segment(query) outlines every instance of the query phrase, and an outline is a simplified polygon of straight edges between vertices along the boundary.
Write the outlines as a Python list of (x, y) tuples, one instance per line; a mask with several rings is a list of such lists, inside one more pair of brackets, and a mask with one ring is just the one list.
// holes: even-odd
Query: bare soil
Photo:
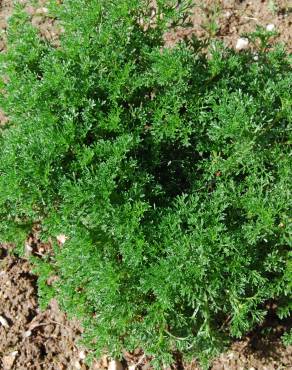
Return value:
[(39, 370), (44, 369), (48, 370), (79, 369), (85, 369), (80, 358), (81, 349), (77, 349), (76, 344), (77, 339), (80, 337), (81, 331), (77, 323), (72, 322), (68, 323), (65, 315), (59, 309), (56, 301), (52, 300), (50, 305), (45, 311), (41, 312), (38, 306), (37, 297), (36, 277), (31, 272), (31, 267), (27, 260), (9, 256), (6, 249), (2, 248), (0, 252), (2, 256), (0, 264), (0, 315), (5, 324), (0, 325), (0, 368), (4, 370), (14, 369), (21, 370)]
[(194, 34), (199, 38), (214, 38), (222, 41), (226, 46), (235, 47), (238, 38), (247, 33), (255, 31), (256, 26), (267, 27), (267, 25), (273, 24), (278, 34), (273, 41), (284, 43), (285, 47), (288, 52), (292, 52), (292, 4), (291, 0), (255, 0), (251, 1), (241, 0), (207, 0), (203, 1), (197, 1), (190, 18), (191, 26), (186, 29), (181, 29), (174, 33), (169, 33), (166, 38), (166, 42), (170, 45), (174, 43), (179, 39), (190, 36)]
[[(33, 275), (31, 266), (28, 261), (11, 255), (9, 246), (0, 244), (0, 369), (7, 370), (82, 370), (109, 369), (109, 360), (105, 357), (89, 366), (86, 363), (87, 352), (78, 345), (82, 329), (78, 323), (67, 318), (60, 310), (57, 303), (54, 299), (45, 311), (41, 311), (38, 305), (37, 294), (37, 277)], [(194, 8), (191, 27), (166, 36), (166, 43), (171, 45), (179, 39), (194, 34), (200, 38), (214, 37), (223, 41), (226, 45), (234, 47), (237, 40), (243, 33), (253, 31), (256, 25), (263, 25), (273, 24), (279, 32), (277, 40), (285, 43), (287, 50), (291, 52), (292, 48), (292, 5), (289, 1), (281, 0), (257, 0), (253, 1), (237, 0), (206, 0)], [(284, 328), (283, 324), (272, 318), (273, 323), (271, 332), (267, 335), (262, 334), (264, 326), (249, 334), (245, 339), (234, 343), (228, 351), (213, 362), (210, 370), (285, 370), (292, 369), (292, 346), (284, 347), (280, 338)], [(18, 0), (24, 3), (33, 23), (38, 27), (42, 36), (53, 42), (58, 47), (58, 36), (61, 31), (47, 15), (44, 8), (45, 0), (41, 0), (38, 8), (32, 7), (27, 0)], [(0, 0), (0, 51), (5, 52), (5, 34), (7, 27), (7, 19), (11, 14), (14, 0)], [(123, 363), (124, 369), (130, 364), (140, 362), (136, 369), (151, 370), (148, 359), (144, 359), (140, 350), (132, 354), (125, 353)], [(185, 364), (178, 357), (172, 369), (199, 370), (196, 362)], [(0, 125), (7, 123), (7, 118), (0, 110)]]

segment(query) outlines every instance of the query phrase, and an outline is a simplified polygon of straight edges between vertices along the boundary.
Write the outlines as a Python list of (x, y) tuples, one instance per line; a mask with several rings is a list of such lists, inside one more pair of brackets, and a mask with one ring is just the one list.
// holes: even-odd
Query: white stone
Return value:
[(128, 368), (128, 370), (136, 370), (136, 365), (129, 365)]
[(9, 328), (9, 326), (8, 322), (4, 317), (0, 315), (0, 322), (3, 327), (8, 328)]
[(108, 370), (124, 370), (123, 366), (120, 361), (116, 360), (111, 360), (113, 361), (110, 361), (108, 366)]
[(275, 29), (275, 25), (273, 24), (269, 24), (266, 26), (266, 30), (270, 32), (274, 31)]
[(23, 337), (26, 338), (30, 337), (32, 333), (30, 330), (26, 330), (28, 331), (24, 332)]
[(235, 45), (236, 50), (244, 50), (248, 48), (249, 42), (247, 38), (240, 38), (237, 40), (236, 47)]
[(86, 358), (86, 355), (84, 351), (83, 350), (79, 352), (79, 357), (82, 361), (83, 360)]

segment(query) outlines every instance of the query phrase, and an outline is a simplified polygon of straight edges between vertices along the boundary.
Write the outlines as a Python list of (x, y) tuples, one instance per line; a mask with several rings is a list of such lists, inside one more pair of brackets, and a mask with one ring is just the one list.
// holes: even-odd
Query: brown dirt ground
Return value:
[(285, 44), (286, 50), (292, 52), (292, 4), (291, 0), (256, 0), (252, 1), (240, 0), (206, 0), (204, 1), (196, 1), (196, 5), (192, 13), (190, 18), (192, 26), (187, 29), (181, 30), (174, 34), (167, 35), (167, 43), (172, 44), (178, 39), (194, 34), (199, 38), (215, 38), (223, 41), (226, 46), (235, 47), (237, 39), (246, 33), (255, 31), (257, 25), (265, 28), (269, 24), (273, 24), (278, 35), (274, 40)]
[[(41, 312), (38, 306), (37, 300), (36, 277), (32, 274), (30, 265), (27, 260), (10, 256), (9, 247), (0, 244), (0, 369), (7, 370), (83, 370), (108, 369), (109, 362), (106, 357), (96, 362), (90, 367), (85, 364), (86, 351), (76, 345), (81, 333), (81, 329), (78, 323), (69, 321), (64, 313), (60, 311), (56, 302), (52, 301), (50, 305), (45, 311)], [(188, 30), (179, 30), (175, 35), (171, 34), (167, 35), (166, 40), (167, 44), (171, 45), (180, 38), (194, 34), (201, 38), (206, 38), (212, 36), (222, 40), (226, 45), (234, 47), (237, 39), (243, 33), (254, 30), (256, 25), (274, 24), (279, 33), (278, 40), (284, 42), (287, 48), (291, 53), (292, 47), (291, 39), (292, 35), (292, 3), (284, 0), (257, 0), (253, 1), (237, 0), (207, 0), (198, 2), (191, 17), (193, 24)], [(234, 343), (228, 351), (215, 360), (210, 369), (215, 370), (281, 370), (292, 369), (292, 346), (286, 348), (281, 344), (280, 335), (284, 328), (276, 321), (272, 331), (267, 337), (260, 335), (259, 331), (252, 333), (243, 340)], [(60, 32), (51, 19), (46, 16), (44, 8), (45, 0), (41, 0), (39, 8), (30, 7), (28, 0), (18, 0), (25, 4), (34, 24), (39, 28), (42, 36), (58, 45), (58, 36)], [(12, 11), (13, 0), (0, 0), (0, 51), (5, 52), (5, 34), (7, 26), (7, 20)], [(125, 353), (124, 368), (131, 363), (136, 363), (141, 359), (140, 365), (136, 369), (146, 370), (151, 368), (146, 358), (142, 362), (141, 354), (138, 350), (135, 354)], [(199, 370), (196, 363), (183, 364), (178, 359), (173, 369)], [(5, 124), (7, 118), (0, 110), (0, 124)]]
[(59, 311), (56, 301), (52, 301), (48, 309), (42, 312), (38, 309), (36, 286), (36, 278), (31, 272), (31, 267), (26, 260), (13, 257), (8, 255), (6, 249), (0, 250), (2, 257), (0, 267), (0, 316), (6, 320), (6, 325), (0, 325), (0, 368), (4, 370), (14, 369), (21, 370), (38, 370), (45, 369), (52, 370), (75, 369), (82, 368), (82, 364), (80, 360), (79, 355), (81, 350), (77, 350), (75, 343), (75, 339), (80, 337), (80, 330), (77, 324), (72, 322), (68, 325), (65, 315)]

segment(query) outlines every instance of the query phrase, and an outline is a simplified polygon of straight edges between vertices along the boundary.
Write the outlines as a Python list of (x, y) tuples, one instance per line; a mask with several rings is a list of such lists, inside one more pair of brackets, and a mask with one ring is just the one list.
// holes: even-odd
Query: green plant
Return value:
[(274, 15), (279, 14), (277, 15), (281, 14), (289, 16), (289, 13), (290, 15), (292, 11), (291, 2), (288, 0), (282, 1), (280, 2), (276, 0), (269, 0), (268, 3), (268, 10), (272, 12)]
[(283, 336), (283, 343), (288, 346), (288, 345), (292, 345), (292, 331), (291, 328), (289, 332), (288, 330)]
[(202, 27), (208, 34), (211, 39), (215, 37), (220, 29), (219, 21), (219, 17), (222, 12), (221, 5), (219, 0), (215, 0), (212, 5), (204, 5), (204, 2), (201, 4), (199, 6), (203, 12), (206, 18), (206, 19), (202, 25)]
[[(257, 61), (251, 52), (236, 53), (216, 43), (207, 58), (196, 39), (182, 42), (170, 49), (164, 47), (163, 35), (170, 24), (177, 24), (184, 18), (174, 1), (158, 1), (154, 24), (148, 10), (149, 2), (138, 0), (64, 0), (62, 5), (51, 3), (50, 12), (65, 28), (59, 49), (39, 37), (38, 31), (31, 26), (25, 13), (20, 8), (10, 21), (8, 52), (2, 55), (1, 72), (8, 77), (2, 87), (1, 105), (10, 118), (10, 122), (0, 129), (0, 223), (1, 240), (17, 240), (20, 249), (26, 235), (35, 223), (42, 223), (42, 239), (64, 234), (69, 238), (64, 244), (54, 244), (54, 255), (34, 262), (39, 276), (40, 297), (43, 305), (55, 294), (65, 311), (83, 320), (85, 344), (98, 356), (105, 351), (119, 357), (122, 349), (133, 350), (140, 346), (158, 368), (173, 361), (173, 351), (181, 351), (187, 358), (198, 356), (205, 365), (231, 338), (240, 337), (264, 319), (268, 299), (283, 303), (281, 309), (286, 318), (291, 294), (290, 207), (291, 149), (291, 66), (285, 52), (279, 47), (266, 53), (260, 48)], [(52, 275), (59, 276), (53, 287), (48, 287), (45, 280)]]
[(256, 27), (255, 31), (247, 34), (243, 34), (243, 36), (249, 39), (253, 45), (256, 50), (260, 50), (263, 53), (267, 51), (269, 51), (267, 50), (273, 47), (272, 39), (280, 34), (275, 30), (269, 31), (260, 26), (256, 26)]
[(268, 3), (268, 10), (272, 12), (274, 14), (276, 14), (279, 10), (279, 6), (278, 1), (273, 0), (269, 0)]

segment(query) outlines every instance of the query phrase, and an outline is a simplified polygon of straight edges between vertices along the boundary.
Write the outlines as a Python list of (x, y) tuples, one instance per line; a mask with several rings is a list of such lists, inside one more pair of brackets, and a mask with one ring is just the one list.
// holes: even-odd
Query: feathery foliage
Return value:
[[(41, 223), (43, 240), (63, 233), (69, 238), (63, 246), (54, 245), (54, 256), (36, 262), (43, 306), (55, 294), (65, 311), (81, 319), (85, 328), (84, 341), (98, 356), (105, 351), (118, 357), (123, 349), (131, 350), (141, 347), (157, 367), (171, 363), (174, 351), (180, 351), (187, 357), (199, 356), (203, 364), (223, 347), (228, 339), (242, 336), (263, 320), (267, 311), (265, 303), (270, 300), (277, 302), (280, 317), (290, 316), (291, 279), (292, 269), (289, 233), (291, 229), (290, 200), (291, 158), (291, 106), (292, 77), (290, 59), (280, 47), (268, 51), (260, 49), (256, 61), (252, 52), (237, 53), (215, 43), (208, 58), (197, 39), (181, 42), (172, 48), (164, 47), (163, 33), (170, 27), (183, 23), (188, 6), (186, 0), (179, 7), (171, 0), (157, 1), (157, 12), (155, 17), (148, 12), (149, 0), (64, 0), (62, 5), (51, 3), (50, 14), (58, 18), (65, 31), (57, 48), (41, 38), (20, 7), (10, 21), (7, 53), (1, 56), (1, 72), (9, 78), (2, 86), (1, 105), (10, 118), (9, 123), (0, 128), (0, 194), (1, 240), (17, 241), (20, 247), (34, 223)], [(52, 289), (45, 284), (51, 274), (60, 277)]]

